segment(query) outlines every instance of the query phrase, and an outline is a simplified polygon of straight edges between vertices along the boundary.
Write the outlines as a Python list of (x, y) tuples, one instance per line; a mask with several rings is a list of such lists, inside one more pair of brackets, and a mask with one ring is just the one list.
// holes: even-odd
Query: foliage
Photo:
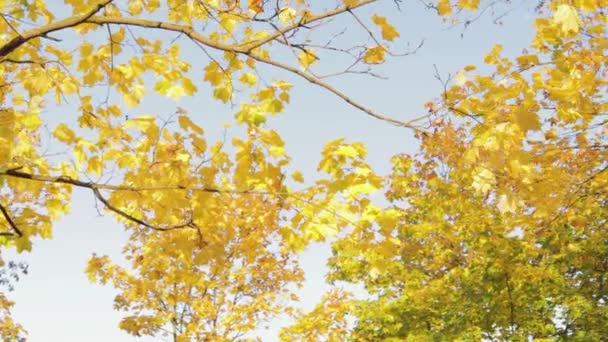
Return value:
[[(27, 333), (21, 324), (16, 323), (12, 317), (11, 310), (14, 304), (14, 303), (7, 298), (4, 293), (0, 292), (0, 335), (4, 340), (19, 341), (23, 341), (27, 338)], [(19, 281), (20, 277), (20, 274), (27, 274), (28, 270), (27, 263), (10, 261), (0, 268), (0, 286), (7, 288), (10, 293), (14, 288), (14, 282)]]
[[(250, 332), (267, 319), (289, 310), (284, 306), (292, 299), (294, 287), (302, 282), (303, 276), (297, 265), (294, 252), (280, 237), (283, 220), (281, 214), (289, 210), (289, 203), (263, 187), (271, 184), (279, 190), (283, 185), (281, 169), (288, 159), (283, 154), (277, 162), (266, 160), (265, 149), (276, 147), (278, 136), (272, 131), (260, 130), (259, 137), (243, 141), (235, 138), (233, 143), (237, 151), (234, 161), (217, 148), (209, 163), (202, 167), (198, 161), (179, 174), (188, 175), (179, 184), (186, 184), (190, 191), (161, 192), (167, 199), (157, 196), (153, 200), (163, 204), (157, 213), (162, 218), (166, 213), (175, 212), (177, 216), (188, 217), (187, 225), (168, 231), (158, 231), (127, 222), (131, 231), (130, 240), (124, 248), (124, 253), (129, 262), (129, 268), (113, 265), (106, 256), (95, 256), (89, 262), (87, 272), (93, 281), (112, 284), (121, 291), (115, 300), (115, 308), (133, 313), (120, 321), (121, 328), (136, 336), (149, 335), (165, 332), (178, 341), (198, 340), (231, 341)], [(244, 192), (230, 191), (206, 191), (204, 187), (226, 187), (231, 184), (259, 189)], [(189, 123), (194, 130), (200, 128)], [(137, 206), (147, 205), (138, 201)], [(186, 206), (190, 212), (183, 212)]]
[(335, 242), (330, 279), (361, 283), (378, 299), (360, 302), (357, 311), (356, 340), (528, 340), (598, 340), (607, 335), (608, 295), (605, 284), (608, 269), (606, 219), (608, 154), (606, 149), (607, 71), (606, 1), (555, 2), (546, 3), (547, 14), (536, 19), (536, 37), (524, 54), (512, 60), (500, 56), (501, 46), (497, 45), (484, 59), (494, 70), (491, 75), (474, 74), (474, 66), (467, 66), (454, 86), (446, 85), (446, 90), (438, 104), (433, 106), (433, 130), (421, 135), (421, 152), (415, 156), (401, 155), (393, 157), (393, 171), (388, 177), (386, 197), (392, 205), (382, 211), (395, 211), (395, 221), (361, 220), (350, 235)]
[[(362, 18), (358, 10), (378, 0), (311, 1), (157, 0), (66, 0), (64, 6), (37, 1), (0, 1), (0, 223), (2, 248), (30, 251), (34, 237), (51, 238), (53, 223), (69, 211), (73, 188), (90, 190), (97, 204), (128, 229), (129, 241), (124, 247), (125, 264), (95, 255), (86, 268), (92, 281), (113, 285), (118, 291), (114, 307), (126, 313), (119, 326), (132, 335), (170, 336), (176, 341), (221, 341), (253, 339), (260, 324), (284, 313), (297, 321), (280, 334), (286, 341), (503, 340), (598, 340), (607, 335), (608, 237), (606, 231), (608, 164), (607, 121), (608, 61), (606, 28), (608, 4), (605, 0), (538, 1), (535, 39), (518, 58), (505, 58), (498, 44), (484, 59), (491, 73), (477, 72), (474, 65), (467, 66), (452, 80), (439, 77), (445, 89), (439, 100), (427, 104), (428, 114), (405, 122), (377, 112), (328, 83), (327, 78), (352, 73), (373, 76), (375, 67), (390, 58), (414, 53), (393, 48), (401, 34), (380, 12)], [(268, 80), (269, 70), (281, 71), (324, 89), (366, 115), (411, 131), (422, 143), (418, 154), (393, 156), (390, 174), (381, 176), (366, 160), (366, 146), (337, 139), (325, 144), (315, 180), (306, 182), (301, 172), (292, 168), (281, 135), (266, 123), (289, 105), (293, 85), (281, 79)], [(332, 239), (329, 281), (362, 284), (370, 296), (362, 300), (335, 288), (309, 313), (294, 309), (295, 290), (304, 280), (296, 258), (310, 243)], [(241, 134), (229, 141), (207, 141), (200, 117), (180, 107), (169, 119), (137, 112), (150, 92), (176, 101), (206, 91), (217, 101), (236, 109), (232, 124)], [(473, 0), (422, 2), (451, 24), (470, 25), (476, 16), (500, 2)], [(11, 341), (25, 333), (10, 317), (11, 301), (1, 296), (0, 334)], [(331, 31), (331, 20), (343, 15), (361, 28), (362, 35), (344, 37)], [(344, 69), (320, 74), (323, 59), (346, 61)], [(68, 114), (52, 121), (44, 114), (54, 108), (63, 108)], [(60, 145), (73, 152), (68, 155), (47, 153), (50, 145)], [(193, 61), (186, 57), (193, 48), (200, 52)], [(385, 3), (395, 9), (398, 1)]]
[[(290, 99), (291, 84), (281, 80), (267, 80), (265, 65), (302, 78), (336, 95), (367, 115), (402, 126), (413, 126), (375, 112), (327, 83), (314, 69), (321, 56), (340, 55), (349, 65), (335, 74), (366, 73), (392, 53), (390, 43), (400, 35), (384, 16), (375, 15), (365, 23), (353, 11), (376, 1), (367, 0), (318, 6), (303, 0), (281, 1), (274, 4), (265, 1), (201, 0), (194, 1), (118, 0), (79, 1), (66, 0), (64, 4), (39, 1), (0, 1), (0, 101), (0, 206), (2, 225), (0, 243), (19, 252), (31, 250), (34, 237), (51, 238), (53, 223), (69, 211), (72, 192), (77, 187), (92, 192), (97, 207), (105, 209), (127, 228), (130, 239), (123, 251), (129, 265), (119, 266), (104, 256), (93, 256), (87, 269), (91, 280), (114, 285), (120, 291), (114, 303), (117, 309), (128, 312), (120, 327), (133, 335), (171, 334), (175, 340), (239, 338), (254, 330), (265, 320), (290, 311), (293, 290), (304, 280), (294, 256), (312, 241), (323, 241), (347, 224), (335, 220), (343, 206), (341, 192), (351, 197), (379, 185), (379, 179), (368, 179), (365, 164), (360, 161), (365, 148), (335, 140), (326, 148), (322, 169), (337, 179), (330, 181), (319, 180), (296, 192), (287, 185), (288, 175), (295, 182), (304, 182), (301, 172), (286, 170), (290, 162), (279, 134), (265, 126), (268, 117), (283, 112)], [(207, 142), (198, 117), (179, 107), (169, 119), (160, 119), (160, 113), (138, 114), (148, 92), (175, 100), (200, 93), (205, 86), (215, 100), (237, 108), (233, 124), (245, 135), (226, 141)], [(310, 26), (323, 28), (335, 17), (347, 12), (364, 30), (363, 39), (372, 34), (374, 41), (347, 47), (308, 39)], [(188, 60), (183, 51), (194, 46), (206, 62)], [(46, 112), (58, 108), (68, 112), (59, 119), (47, 118)], [(356, 167), (361, 173), (342, 179), (341, 168)], [(48, 147), (61, 145), (72, 153), (50, 153)]]
[(0, 335), (4, 340), (11, 341), (26, 341), (27, 334), (23, 327), (19, 324), (15, 322), (11, 316), (10, 310), (14, 304), (14, 303), (7, 299), (4, 294), (0, 294)]
[(286, 341), (318, 341), (322, 340), (337, 341), (343, 341), (347, 339), (350, 334), (349, 326), (345, 316), (353, 310), (352, 299), (352, 295), (341, 290), (336, 289), (324, 295), (321, 302), (311, 311), (307, 313), (299, 313), (297, 323), (285, 329), (281, 333), (281, 340)]
[[(193, 146), (189, 152), (180, 146), (156, 147), (156, 142), (172, 132), (153, 125), (154, 116), (133, 114), (132, 109), (143, 101), (149, 86), (159, 95), (176, 99), (199, 92), (192, 78), (192, 64), (181, 55), (182, 45), (179, 41), (153, 40), (155, 31), (160, 31), (163, 38), (187, 37), (209, 58), (202, 77), (212, 90), (214, 98), (222, 102), (240, 101), (240, 108), (235, 115), (236, 123), (254, 129), (264, 123), (269, 115), (280, 113), (289, 102), (291, 84), (281, 81), (259, 80), (259, 64), (269, 65), (301, 77), (343, 98), (367, 114), (395, 122), (376, 113), (338, 91), (308, 69), (316, 61), (315, 52), (308, 47), (315, 42), (297, 43), (306, 25), (321, 24), (327, 19), (373, 2), (369, 0), (353, 2), (315, 13), (305, 1), (286, 1), (281, 8), (262, 8), (260, 2), (251, 2), (243, 8), (234, 1), (168, 1), (164, 5), (157, 1), (129, 0), (126, 7), (106, 0), (96, 2), (66, 1), (74, 15), (61, 20), (42, 2), (1, 2), (4, 20), (0, 24), (4, 42), (0, 49), (3, 109), (0, 116), (2, 145), (0, 175), (10, 195), (4, 195), (2, 214), (9, 228), (3, 233), (5, 245), (14, 245), (19, 250), (30, 250), (33, 236), (50, 237), (52, 222), (69, 210), (68, 202), (73, 186), (89, 188), (103, 204), (102, 192), (106, 190), (122, 191), (154, 185), (156, 180), (143, 177), (151, 163), (161, 165), (169, 158), (174, 167), (204, 153), (206, 148), (198, 136), (203, 129), (193, 127), (187, 114), (178, 116), (183, 134), (162, 143), (179, 145), (186, 139)], [(41, 136), (44, 110), (54, 102), (58, 105), (77, 100), (76, 121), (63, 120), (52, 130), (53, 140), (73, 149), (72, 159), (58, 161), (43, 154), (42, 146), (50, 142)], [(61, 45), (60, 39), (51, 35), (70, 34), (72, 29), (82, 37), (107, 34), (107, 44), (82, 40), (74, 53)], [(111, 171), (124, 177), (123, 187), (111, 187), (79, 180), (86, 177), (101, 179)], [(304, 57), (296, 58), (300, 66), (289, 64), (289, 58), (281, 57), (281, 49), (296, 49), (285, 41), (287, 33)], [(387, 41), (396, 38), (395, 29), (384, 18), (374, 17)], [(361, 47), (359, 53), (350, 55), (356, 65), (362, 65), (367, 47)], [(96, 98), (101, 87), (109, 94), (104, 98)], [(272, 155), (280, 155), (282, 146), (275, 146)], [(108, 202), (126, 200), (123, 193)], [(194, 30), (194, 26), (206, 25), (203, 33)], [(26, 20), (40, 26), (29, 30)], [(326, 51), (343, 51), (328, 44)], [(119, 95), (123, 101), (116, 101), (109, 95)], [(15, 208), (14, 212), (5, 207), (8, 202)], [(140, 179), (148, 184), (137, 184), (134, 179)], [(166, 183), (178, 169), (174, 169), (168, 176)], [(267, 12), (268, 18), (258, 16)]]

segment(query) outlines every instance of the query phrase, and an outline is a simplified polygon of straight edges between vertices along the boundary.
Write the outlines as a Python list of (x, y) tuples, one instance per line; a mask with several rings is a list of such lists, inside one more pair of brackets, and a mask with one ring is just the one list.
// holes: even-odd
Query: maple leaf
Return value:
[(388, 23), (387, 18), (376, 14), (372, 16), (372, 19), (376, 25), (378, 25), (381, 29), (383, 38), (386, 40), (391, 41), (400, 36), (399, 32), (395, 29), (395, 27)]
[(314, 53), (314, 50), (308, 50), (300, 53), (298, 57), (301, 67), (305, 70), (306, 70), (319, 59), (318, 58)]
[(439, 0), (437, 6), (437, 10), (440, 16), (448, 16), (452, 14), (452, 7), (450, 3), (450, 0)]
[(480, 0), (458, 0), (458, 7), (464, 10), (470, 10), (472, 11), (478, 9), (480, 2)]
[(378, 46), (367, 49), (364, 56), (363, 61), (368, 64), (380, 64), (384, 62), (385, 60), (385, 48), (381, 46)]
[(254, 13), (257, 14), (264, 12), (263, 6), (264, 0), (248, 0), (248, 9)]
[(580, 28), (580, 18), (576, 9), (570, 5), (564, 4), (558, 5), (558, 7), (553, 16), (553, 22), (557, 25), (561, 27), (564, 32), (578, 32)]

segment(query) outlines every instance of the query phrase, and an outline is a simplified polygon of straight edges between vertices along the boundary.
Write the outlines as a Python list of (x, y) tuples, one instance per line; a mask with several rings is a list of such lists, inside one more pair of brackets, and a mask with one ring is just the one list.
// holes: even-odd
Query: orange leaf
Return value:
[(248, 6), (249, 10), (250, 10), (256, 14), (262, 13), (264, 12), (263, 7), (263, 0), (248, 0)]

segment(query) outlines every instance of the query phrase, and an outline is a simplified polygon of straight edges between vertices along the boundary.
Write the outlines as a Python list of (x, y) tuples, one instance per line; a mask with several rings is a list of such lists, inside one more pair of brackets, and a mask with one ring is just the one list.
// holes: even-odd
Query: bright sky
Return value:
[[(71, 213), (55, 224), (53, 240), (36, 240), (31, 254), (23, 255), (5, 254), (5, 260), (27, 261), (30, 273), (17, 283), (15, 291), (7, 295), (17, 303), (14, 310), (16, 320), (26, 326), (32, 342), (156, 341), (160, 339), (136, 339), (119, 330), (118, 322), (122, 314), (113, 310), (114, 289), (90, 283), (84, 273), (86, 262), (92, 253), (109, 255), (116, 260), (120, 258), (120, 250), (127, 237), (122, 227), (110, 215), (98, 216), (91, 193), (75, 190)], [(334, 79), (331, 83), (359, 101), (379, 111), (400, 119), (412, 118), (423, 113), (423, 103), (440, 94), (441, 84), (433, 78), (435, 64), (443, 74), (452, 73), (469, 64), (479, 64), (495, 42), (503, 44), (507, 54), (519, 53), (528, 43), (531, 34), (533, 13), (530, 5), (519, 6), (505, 18), (502, 26), (493, 24), (488, 13), (461, 35), (462, 27), (447, 29), (437, 16), (423, 9), (419, 1), (403, 1), (399, 13), (392, 1), (387, 0), (359, 12), (363, 18), (369, 18), (369, 13), (382, 12), (397, 27), (403, 40), (415, 45), (424, 37), (425, 45), (414, 55), (390, 60), (379, 71), (391, 79), (381, 80), (365, 76), (351, 76)], [(310, 175), (315, 170), (323, 144), (329, 140), (345, 136), (349, 141), (363, 141), (369, 149), (369, 161), (380, 171), (386, 171), (390, 156), (397, 153), (416, 151), (416, 143), (410, 132), (370, 118), (324, 90), (276, 71), (273, 75), (293, 81), (292, 102), (284, 114), (270, 120), (268, 125), (278, 130), (286, 141), (286, 149), (293, 159), (293, 166)], [(205, 128), (210, 140), (220, 137), (222, 123), (228, 121), (234, 111), (211, 100), (209, 88), (201, 87), (195, 98), (185, 100), (178, 104), (187, 109)], [(303, 308), (312, 308), (327, 287), (324, 283), (325, 261), (329, 254), (328, 245), (317, 245), (308, 249), (301, 258), (308, 279), (300, 294)], [(177, 104), (151, 95), (141, 111), (165, 116), (174, 111)], [(276, 341), (280, 322), (271, 322), (259, 334), (264, 341)], [(47, 114), (52, 122), (74, 119), (74, 115), (64, 110), (53, 110)], [(191, 61), (204, 60), (199, 49), (187, 48), (185, 53)], [(337, 25), (352, 25), (346, 16), (338, 20)], [(321, 64), (333, 66), (334, 61), (322, 59)]]

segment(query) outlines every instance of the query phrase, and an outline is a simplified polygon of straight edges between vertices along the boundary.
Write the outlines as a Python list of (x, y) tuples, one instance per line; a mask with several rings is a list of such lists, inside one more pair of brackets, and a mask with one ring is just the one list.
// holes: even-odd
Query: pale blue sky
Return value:
[[(15, 318), (27, 328), (32, 342), (121, 341), (154, 341), (160, 339), (136, 339), (117, 329), (120, 313), (113, 311), (114, 289), (89, 283), (83, 272), (88, 258), (94, 253), (120, 258), (120, 249), (127, 238), (122, 227), (109, 216), (99, 217), (91, 193), (77, 190), (74, 195), (71, 213), (54, 226), (54, 239), (46, 241), (35, 240), (32, 254), (14, 256), (6, 252), (6, 258), (27, 261), (31, 272), (16, 284), (16, 290), (8, 295), (17, 302), (14, 312)], [(519, 53), (528, 43), (531, 35), (533, 14), (530, 5), (520, 6), (506, 17), (502, 26), (492, 25), (489, 13), (469, 28), (461, 38), (462, 28), (447, 29), (437, 16), (423, 9), (419, 1), (402, 1), (402, 12), (397, 11), (392, 1), (384, 1), (359, 12), (364, 19), (372, 12), (382, 12), (400, 30), (402, 42), (409, 41), (414, 45), (424, 38), (426, 43), (415, 55), (390, 60), (377, 70), (391, 79), (380, 80), (364, 76), (351, 76), (334, 79), (331, 83), (359, 101), (379, 111), (400, 119), (407, 119), (423, 113), (423, 103), (439, 95), (442, 86), (433, 76), (435, 63), (442, 73), (454, 72), (468, 64), (479, 64), (488, 50), (496, 43), (504, 44), (506, 54)], [(380, 171), (387, 171), (389, 157), (395, 153), (416, 151), (416, 143), (411, 132), (368, 117), (326, 91), (281, 72), (272, 74), (294, 82), (292, 101), (285, 113), (269, 121), (269, 125), (280, 132), (286, 141), (286, 149), (293, 159), (293, 165), (307, 174), (314, 172), (323, 144), (330, 139), (345, 137), (350, 141), (363, 141), (369, 149), (369, 161)], [(229, 120), (234, 110), (210, 100), (208, 88), (201, 88), (195, 98), (183, 100), (179, 105), (188, 109), (205, 128), (210, 139), (219, 138), (221, 124)], [(326, 245), (317, 245), (308, 249), (301, 257), (307, 278), (305, 286), (301, 291), (302, 307), (312, 308), (326, 288), (323, 279), (326, 269), (324, 265), (329, 252)], [(164, 99), (156, 99), (150, 96), (142, 110), (163, 115), (174, 111), (176, 104)], [(264, 341), (275, 341), (278, 324), (272, 323), (269, 329), (260, 333)], [(199, 50), (191, 47), (185, 50), (190, 60), (203, 60)], [(54, 110), (46, 114), (60, 121), (66, 111)], [(346, 16), (338, 20), (337, 25), (353, 25)], [(321, 60), (325, 65), (335, 66), (335, 60)], [(201, 67), (195, 69), (199, 79)]]

